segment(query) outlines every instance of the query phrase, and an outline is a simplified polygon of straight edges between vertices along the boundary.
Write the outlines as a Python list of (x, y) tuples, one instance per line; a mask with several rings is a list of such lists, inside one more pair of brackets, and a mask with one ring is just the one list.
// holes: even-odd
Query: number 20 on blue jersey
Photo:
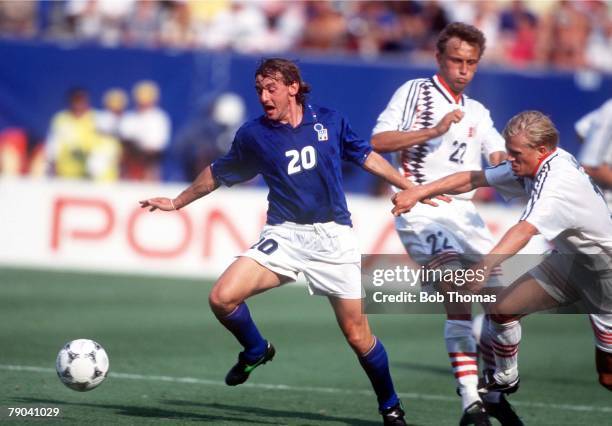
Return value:
[(301, 151), (295, 150), (290, 150), (284, 153), (289, 160), (287, 171), (288, 175), (299, 173), (305, 170), (311, 169), (316, 166), (316, 151), (313, 146), (304, 146)]

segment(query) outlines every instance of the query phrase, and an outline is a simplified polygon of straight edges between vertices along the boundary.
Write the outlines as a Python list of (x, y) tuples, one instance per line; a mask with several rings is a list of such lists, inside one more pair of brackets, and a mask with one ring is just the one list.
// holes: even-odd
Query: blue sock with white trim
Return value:
[(243, 359), (248, 362), (254, 362), (265, 352), (267, 345), (267, 341), (263, 338), (252, 319), (247, 305), (243, 302), (231, 313), (225, 317), (218, 320), (232, 333), (244, 348)]
[(380, 411), (384, 410), (392, 407), (399, 403), (399, 399), (395, 391), (390, 373), (387, 354), (382, 342), (376, 338), (374, 345), (370, 351), (364, 355), (359, 357), (359, 361), (369, 378), (376, 394)]

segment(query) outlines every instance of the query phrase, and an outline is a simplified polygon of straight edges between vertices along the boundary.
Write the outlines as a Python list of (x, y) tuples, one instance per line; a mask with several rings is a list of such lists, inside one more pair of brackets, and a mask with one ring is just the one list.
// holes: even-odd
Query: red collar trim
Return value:
[(538, 162), (532, 174), (532, 177), (535, 177), (540, 167), (545, 160), (557, 150), (557, 147), (542, 157)]
[(457, 94), (453, 91), (445, 80), (438, 74), (436, 74), (436, 76), (440, 83), (452, 97), (458, 105), (459, 101), (460, 102), (462, 95), (462, 93)]

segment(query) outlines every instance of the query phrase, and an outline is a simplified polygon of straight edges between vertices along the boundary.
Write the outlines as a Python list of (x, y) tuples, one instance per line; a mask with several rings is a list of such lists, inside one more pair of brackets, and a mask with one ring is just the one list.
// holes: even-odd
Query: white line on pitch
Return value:
[[(373, 395), (371, 390), (348, 389), (325, 387), (296, 386), (280, 384), (250, 383), (245, 383), (240, 386), (261, 389), (340, 394), (348, 394)], [(225, 382), (189, 377), (180, 377), (134, 374), (127, 373), (111, 372), (110, 374), (111, 378), (147, 381), (155, 381), (206, 385), (215, 386), (226, 386)], [(524, 402), (513, 400), (512, 404), (518, 406), (553, 409), (572, 411), (597, 412), (612, 413), (612, 407), (583, 405), (560, 404), (537, 402)], [(413, 399), (456, 402), (458, 398), (441, 395), (436, 395), (401, 392), (397, 394), (402, 398)], [(32, 366), (10, 365), (0, 364), (0, 370), (36, 372), (45, 373), (55, 373), (55, 369), (49, 368)]]

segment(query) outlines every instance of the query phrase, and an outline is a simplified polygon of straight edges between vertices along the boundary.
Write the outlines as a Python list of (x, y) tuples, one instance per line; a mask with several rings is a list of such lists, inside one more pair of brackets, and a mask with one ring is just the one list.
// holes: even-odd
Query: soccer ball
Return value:
[(107, 376), (109, 368), (109, 360), (106, 351), (97, 342), (87, 339), (76, 339), (65, 344), (58, 354), (56, 362), (56, 369), (59, 379), (68, 387), (74, 390), (82, 392), (92, 390), (101, 384)]

